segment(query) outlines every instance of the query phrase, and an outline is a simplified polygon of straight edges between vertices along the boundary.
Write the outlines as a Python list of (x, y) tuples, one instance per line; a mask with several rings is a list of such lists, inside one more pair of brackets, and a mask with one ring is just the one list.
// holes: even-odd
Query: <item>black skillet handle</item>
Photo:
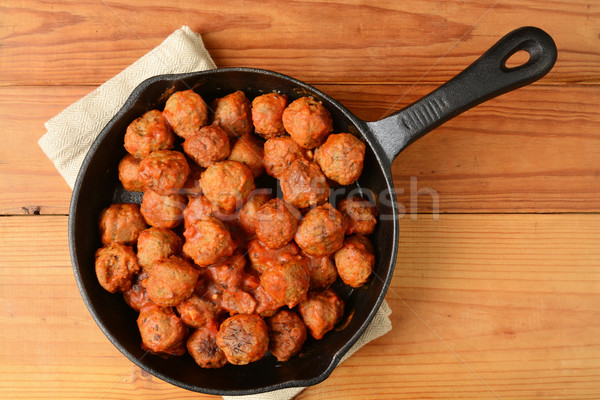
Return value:
[[(507, 92), (529, 84), (539, 79), (551, 70), (557, 58), (557, 48), (552, 38), (541, 29), (534, 27), (523, 27), (513, 31), (502, 38), (472, 64), (452, 79), (421, 99), (399, 111), (381, 120), (367, 123), (383, 148), (390, 164), (405, 147), (422, 136), (453, 117), (482, 102)], [(526, 63), (515, 67), (507, 67), (506, 61), (519, 50), (525, 50), (531, 56)]]

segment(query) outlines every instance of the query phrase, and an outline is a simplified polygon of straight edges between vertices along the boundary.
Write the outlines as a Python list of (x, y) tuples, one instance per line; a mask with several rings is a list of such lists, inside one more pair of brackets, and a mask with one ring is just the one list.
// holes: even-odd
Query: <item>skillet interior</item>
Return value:
[[(163, 380), (190, 390), (211, 394), (234, 395), (257, 393), (286, 387), (313, 385), (325, 379), (371, 321), (383, 299), (392, 276), (396, 257), (398, 232), (397, 209), (389, 168), (390, 164), (364, 121), (357, 118), (337, 102), (321, 92), (301, 82), (270, 71), (241, 68), (232, 68), (186, 74), (154, 77), (144, 82), (136, 89), (123, 107), (101, 133), (86, 156), (75, 186), (70, 208), (69, 237), (74, 272), (84, 301), (100, 328), (116, 347), (134, 363)], [(309, 339), (300, 354), (285, 363), (280, 363), (270, 354), (257, 362), (244, 366), (229, 365), (219, 369), (207, 370), (199, 368), (190, 356), (164, 358), (144, 352), (140, 346), (140, 338), (136, 323), (137, 313), (127, 306), (120, 295), (107, 293), (98, 283), (94, 269), (94, 253), (101, 245), (97, 227), (97, 217), (103, 208), (114, 202), (141, 202), (141, 194), (124, 191), (117, 178), (117, 164), (124, 155), (123, 139), (127, 124), (150, 109), (162, 109), (169, 93), (192, 88), (208, 102), (237, 90), (243, 90), (250, 99), (260, 94), (276, 91), (287, 94), (291, 100), (306, 95), (311, 95), (321, 100), (331, 113), (334, 121), (334, 132), (350, 132), (362, 138), (368, 143), (363, 174), (356, 184), (349, 189), (376, 196), (381, 220), (371, 238), (376, 250), (376, 264), (373, 277), (365, 287), (352, 290), (341, 284), (334, 287), (346, 301), (345, 326), (327, 335), (320, 341)]]

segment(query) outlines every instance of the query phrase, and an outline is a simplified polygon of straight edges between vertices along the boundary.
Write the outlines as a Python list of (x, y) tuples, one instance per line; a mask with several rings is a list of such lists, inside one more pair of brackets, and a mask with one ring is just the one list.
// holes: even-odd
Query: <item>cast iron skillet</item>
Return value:
[[(485, 100), (533, 82), (546, 74), (555, 62), (557, 50), (551, 37), (536, 27), (522, 27), (505, 36), (469, 67), (435, 91), (391, 116), (375, 122), (361, 121), (338, 102), (312, 86), (275, 72), (248, 68), (230, 68), (177, 75), (156, 76), (145, 81), (135, 89), (123, 107), (102, 131), (85, 158), (75, 185), (70, 208), (69, 237), (71, 256), (75, 275), (83, 300), (102, 331), (119, 350), (133, 362), (156, 377), (189, 390), (220, 395), (239, 395), (257, 393), (288, 387), (314, 385), (325, 379), (368, 326), (384, 298), (394, 270), (399, 235), (397, 206), (390, 167), (393, 160), (407, 145), (454, 116)], [(140, 338), (136, 324), (137, 314), (124, 303), (122, 296), (109, 294), (98, 283), (94, 269), (94, 252), (101, 246), (96, 222), (100, 211), (113, 202), (140, 202), (140, 194), (125, 192), (117, 179), (117, 164), (124, 155), (123, 138), (127, 125), (149, 109), (162, 109), (170, 92), (192, 88), (208, 100), (242, 89), (250, 99), (260, 94), (275, 91), (288, 94), (291, 100), (308, 94), (322, 101), (333, 117), (335, 132), (351, 132), (368, 143), (362, 177), (351, 189), (376, 199), (381, 219), (375, 232), (371, 237), (376, 249), (376, 264), (373, 277), (367, 285), (352, 291), (339, 284), (336, 288), (346, 301), (345, 323), (319, 341), (308, 340), (301, 354), (282, 364), (270, 355), (246, 366), (227, 366), (219, 369), (205, 370), (197, 367), (190, 356), (165, 358), (146, 353), (140, 348)], [(518, 50), (524, 50), (530, 54), (529, 62), (514, 68), (508, 68), (505, 61)]]

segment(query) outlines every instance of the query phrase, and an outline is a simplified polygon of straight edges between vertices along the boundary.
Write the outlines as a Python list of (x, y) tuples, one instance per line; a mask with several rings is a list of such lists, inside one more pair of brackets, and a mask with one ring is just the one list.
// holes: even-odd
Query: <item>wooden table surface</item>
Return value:
[(560, 51), (555, 67), (541, 82), (486, 102), (442, 126), (407, 148), (394, 162), (393, 174), (401, 208), (399, 253), (393, 280), (386, 298), (392, 309), (393, 331), (366, 346), (336, 369), (326, 381), (302, 392), (297, 399), (600, 399), (600, 2), (574, 0), (388, 1), (384, 0), (282, 1), (147, 1), (143, 7), (135, 0), (67, 1), (3, 0), (0, 11), (0, 397), (8, 399), (199, 399), (215, 397), (185, 391), (154, 378), (133, 365), (101, 333), (81, 300), (72, 271), (66, 236), (70, 190), (36, 143), (45, 132), (44, 122), (126, 67), (184, 24), (199, 32), (218, 67), (247, 66), (277, 70), (319, 87), (366, 121), (379, 119), (421, 97), (460, 71), (504, 34), (522, 25), (537, 25), (552, 35)]

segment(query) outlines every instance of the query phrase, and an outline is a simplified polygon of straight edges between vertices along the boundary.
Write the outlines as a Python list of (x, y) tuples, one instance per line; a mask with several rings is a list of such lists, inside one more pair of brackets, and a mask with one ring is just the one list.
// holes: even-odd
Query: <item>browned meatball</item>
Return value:
[(236, 251), (234, 254), (217, 263), (211, 265), (205, 268), (206, 274), (211, 280), (219, 285), (223, 290), (230, 289), (236, 289), (241, 288), (245, 275), (244, 269), (246, 265), (246, 259), (241, 251)]
[(223, 128), (230, 137), (239, 137), (251, 133), (253, 128), (250, 102), (242, 91), (237, 91), (216, 100), (212, 103), (212, 107), (214, 114), (213, 123), (217, 124)]
[(118, 166), (118, 175), (121, 182), (125, 190), (129, 191), (142, 192), (144, 191), (145, 187), (139, 179), (138, 174), (141, 160), (136, 158), (129, 154), (127, 154), (120, 162)]
[(183, 232), (186, 240), (183, 246), (183, 252), (194, 260), (197, 265), (204, 267), (214, 263), (225, 257), (232, 255), (235, 249), (235, 245), (233, 241), (230, 233), (222, 222), (213, 217), (207, 217), (194, 223)]
[(359, 287), (365, 284), (371, 275), (375, 262), (371, 244), (365, 236), (349, 236), (344, 242), (342, 248), (335, 253), (334, 258), (336, 267), (339, 275), (346, 284), (352, 287)]
[(165, 228), (173, 228), (179, 225), (183, 219), (183, 210), (185, 209), (187, 199), (185, 196), (178, 194), (163, 196), (152, 190), (146, 190), (143, 195), (141, 207), (140, 206), (141, 213), (148, 224), (154, 227)]
[(209, 326), (198, 327), (187, 340), (187, 348), (190, 354), (198, 365), (203, 368), (219, 368), (223, 366), (228, 362), (224, 352), (217, 346), (216, 340), (218, 332), (217, 326), (213, 325), (207, 325)]
[(296, 142), (302, 147), (309, 149), (315, 148), (324, 142), (328, 134), (332, 132), (333, 128), (333, 123), (330, 112), (318, 101), (311, 97), (301, 97), (290, 104), (283, 112), (282, 118), (285, 129)]
[(185, 139), (197, 133), (200, 128), (207, 124), (208, 120), (208, 111), (207, 106), (202, 97), (192, 90), (178, 91), (169, 97), (164, 107), (163, 114), (177, 135)]
[(255, 187), (253, 176), (249, 168), (240, 162), (226, 160), (211, 165), (202, 173), (201, 180), (201, 186), (204, 194), (212, 203), (216, 205), (226, 213), (232, 213), (242, 206)]
[(258, 314), (263, 317), (269, 317), (275, 314), (282, 306), (279, 299), (276, 299), (272, 297), (265, 291), (263, 287), (259, 285), (253, 292), (252, 290), (252, 295), (256, 302), (255, 311)]
[(300, 212), (291, 205), (280, 199), (272, 199), (263, 205), (256, 213), (256, 234), (260, 241), (266, 246), (270, 248), (280, 248), (294, 238), (298, 225), (298, 221), (301, 217)]
[(199, 328), (211, 323), (216, 323), (217, 313), (217, 307), (213, 302), (195, 295), (193, 295), (177, 305), (176, 308), (182, 321), (188, 326), (195, 328)]
[(252, 296), (247, 292), (240, 289), (228, 289), (222, 294), (221, 303), (221, 307), (228, 311), (230, 315), (241, 314), (252, 314), (255, 312), (256, 302)]
[(132, 245), (135, 244), (140, 233), (147, 228), (147, 226), (141, 213), (140, 208), (137, 204), (129, 203), (119, 203), (113, 204), (106, 208), (100, 213), (99, 220), (99, 230), (102, 244), (106, 244), (114, 242), (118, 242)]
[(148, 275), (146, 271), (141, 271), (134, 280), (130, 288), (124, 291), (123, 292), (123, 296), (126, 303), (134, 310), (139, 312), (146, 304), (151, 303), (150, 299), (147, 297), (145, 289), (143, 285), (144, 280), (147, 279)]
[(278, 136), (282, 136), (286, 133), (283, 125), (282, 116), (287, 104), (287, 96), (283, 94), (273, 93), (270, 93), (258, 96), (252, 101), (252, 119), (256, 133), (266, 139)]
[(269, 190), (264, 189), (259, 190), (255, 190), (250, 196), (245, 204), (243, 205), (238, 214), (238, 221), (242, 228), (247, 234), (252, 235), (256, 232), (256, 213), (266, 202), (272, 199), (272, 197)]
[(252, 265), (252, 269), (261, 274), (270, 267), (280, 265), (302, 257), (299, 248), (292, 240), (282, 247), (275, 249), (271, 249), (267, 247), (257, 239), (249, 241), (247, 246), (249, 258)]
[(266, 269), (260, 277), (260, 282), (267, 294), (278, 301), (282, 305), (286, 305), (290, 308), (292, 308), (305, 298), (309, 287), (309, 277), (307, 261), (303, 258), (297, 258), (290, 261)]
[(150, 303), (141, 309), (137, 320), (137, 324), (142, 338), (142, 347), (146, 350), (155, 353), (160, 353), (172, 355), (181, 355), (185, 354), (185, 336), (187, 332), (186, 327), (173, 311), (170, 307), (164, 308), (152, 303)]
[(280, 310), (274, 315), (266, 320), (269, 331), (269, 349), (274, 356), (281, 362), (287, 361), (294, 355), (300, 351), (307, 337), (307, 330), (305, 325), (301, 318), (295, 312), (288, 310)]
[(132, 280), (140, 268), (138, 264), (137, 259), (132, 247), (125, 245), (121, 243), (113, 242), (97, 250), (95, 254), (95, 269), (98, 280), (101, 286), (110, 293), (114, 293), (118, 291), (124, 291), (130, 288), (132, 284)]
[(341, 320), (344, 310), (344, 303), (332, 289), (325, 289), (324, 291), (316, 292), (309, 292), (307, 298), (298, 305), (298, 310), (303, 320), (311, 334), (315, 339), (321, 339), (328, 332), (334, 328), (337, 323)]
[(304, 252), (310, 255), (317, 256), (325, 256), (333, 253), (342, 247), (346, 228), (344, 222), (343, 215), (328, 203), (311, 210), (305, 215), (299, 226), (295, 236), (295, 241)]
[(174, 134), (160, 111), (156, 110), (152, 110), (147, 112), (142, 116), (136, 119), (127, 127), (124, 139), (124, 146), (128, 153), (139, 159), (146, 157), (152, 152), (160, 150), (164, 150), (173, 148), (174, 142)]
[(140, 233), (137, 243), (137, 255), (139, 264), (145, 269), (149, 270), (156, 261), (164, 259), (179, 253), (182, 249), (183, 241), (178, 235), (171, 230), (166, 228), (151, 227)]
[(195, 161), (200, 167), (207, 167), (212, 163), (226, 159), (230, 153), (229, 139), (226, 132), (220, 127), (216, 125), (210, 125), (202, 128), (194, 136), (188, 136), (182, 145), (185, 153)]
[(297, 159), (284, 171), (280, 177), (280, 184), (284, 200), (298, 208), (305, 208), (325, 203), (329, 196), (329, 186), (324, 175), (317, 164), (303, 159)]
[(329, 287), (337, 279), (338, 273), (334, 263), (330, 256), (311, 256), (307, 255), (310, 279), (309, 289), (312, 290), (323, 289)]
[(183, 187), (190, 172), (190, 168), (184, 155), (180, 152), (169, 150), (160, 150), (152, 153), (140, 161), (139, 178), (146, 188), (153, 190), (162, 195), (169, 195), (178, 193)]
[(184, 225), (186, 229), (195, 223), (195, 222), (210, 216), (217, 216), (219, 213), (218, 207), (217, 207), (212, 203), (203, 195), (201, 195), (194, 197), (190, 197), (187, 206), (183, 211), (184, 221)]
[(237, 314), (225, 320), (221, 325), (216, 340), (217, 344), (223, 351), (231, 364), (240, 365), (244, 365), (261, 359), (267, 351), (269, 338), (267, 326), (263, 318), (256, 314)]
[(146, 293), (149, 299), (156, 304), (164, 307), (175, 306), (190, 297), (193, 293), (199, 276), (199, 272), (192, 264), (182, 257), (172, 256), (167, 259), (158, 260), (148, 272), (149, 276), (144, 282)]
[(292, 163), (297, 159), (301, 158), (308, 159), (307, 150), (299, 146), (291, 137), (286, 136), (284, 137), (278, 137), (267, 140), (264, 145), (264, 155), (263, 162), (267, 174), (279, 179), (285, 170), (289, 168)]
[(255, 178), (259, 176), (264, 172), (263, 161), (264, 154), (263, 143), (255, 136), (251, 134), (246, 134), (238, 139), (233, 146), (228, 158), (230, 160), (237, 161), (247, 166), (251, 170), (253, 175)]
[(365, 144), (353, 135), (346, 133), (329, 135), (325, 143), (315, 149), (314, 158), (321, 168), (324, 174), (330, 179), (337, 182), (342, 185), (349, 185), (356, 181), (362, 173), (365, 153)]
[(337, 209), (341, 212), (345, 219), (347, 224), (346, 235), (359, 234), (367, 235), (373, 232), (377, 223), (377, 209), (370, 201), (357, 196), (354, 197), (340, 200), (337, 205)]

